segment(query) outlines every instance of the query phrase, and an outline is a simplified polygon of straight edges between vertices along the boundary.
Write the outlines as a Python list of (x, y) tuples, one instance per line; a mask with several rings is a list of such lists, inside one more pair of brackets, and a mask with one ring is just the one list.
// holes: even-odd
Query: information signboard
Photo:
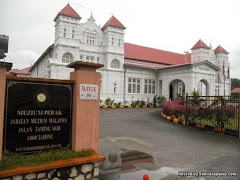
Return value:
[(28, 82), (8, 81), (7, 83), (5, 116), (4, 129), (4, 150), (16, 153), (29, 153), (54, 149), (71, 148), (71, 129), (72, 99), (72, 85), (34, 83)]

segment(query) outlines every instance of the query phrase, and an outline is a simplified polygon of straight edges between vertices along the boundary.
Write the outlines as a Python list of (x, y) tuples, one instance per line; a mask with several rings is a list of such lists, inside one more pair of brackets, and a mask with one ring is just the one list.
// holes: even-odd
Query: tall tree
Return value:
[(240, 87), (240, 80), (236, 78), (231, 78), (231, 89), (233, 89), (237, 87)]

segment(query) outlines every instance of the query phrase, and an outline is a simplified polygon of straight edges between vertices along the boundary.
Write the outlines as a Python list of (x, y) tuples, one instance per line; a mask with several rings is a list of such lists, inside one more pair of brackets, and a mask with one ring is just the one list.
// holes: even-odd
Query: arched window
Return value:
[(65, 63), (72, 63), (73, 61), (73, 55), (69, 53), (65, 53), (62, 57), (62, 62)]
[(115, 60), (112, 60), (111, 64), (111, 68), (118, 69), (120, 69), (120, 63), (117, 59), (113, 59)]

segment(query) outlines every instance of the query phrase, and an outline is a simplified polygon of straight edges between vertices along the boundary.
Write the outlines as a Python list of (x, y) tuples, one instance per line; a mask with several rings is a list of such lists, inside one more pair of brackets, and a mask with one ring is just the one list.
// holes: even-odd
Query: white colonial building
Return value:
[(101, 99), (111, 98), (117, 102), (126, 100), (130, 102), (133, 100), (142, 100), (151, 102), (155, 95), (159, 96), (164, 95), (167, 99), (174, 98), (179, 95), (191, 94), (194, 90), (199, 90), (202, 95), (230, 95), (230, 89), (231, 83), (229, 75), (229, 67), (228, 52), (219, 45), (214, 51), (211, 46), (207, 46), (201, 39), (191, 48), (192, 52), (188, 54), (180, 54), (141, 46), (128, 43), (124, 43), (124, 30), (126, 29), (113, 15), (102, 28), (97, 25), (92, 15), (85, 23), (78, 23), (82, 19), (72, 8), (69, 4), (59, 12), (55, 18), (55, 42), (50, 46), (43, 53), (30, 69), (32, 77), (60, 79), (69, 79), (72, 69), (65, 67), (70, 63), (74, 61), (81, 61), (99, 63), (104, 64), (104, 67), (98, 70), (101, 74)]

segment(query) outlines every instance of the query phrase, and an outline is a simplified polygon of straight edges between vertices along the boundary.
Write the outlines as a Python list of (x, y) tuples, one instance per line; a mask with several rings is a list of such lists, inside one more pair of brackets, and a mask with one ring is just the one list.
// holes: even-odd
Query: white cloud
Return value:
[[(235, 49), (229, 54), (230, 58), (230, 62), (231, 74), (231, 78), (236, 78), (240, 79), (240, 73), (239, 69), (240, 65), (240, 49)], [(240, 47), (239, 45), (238, 47)]]
[(33, 51), (29, 50), (19, 50), (21, 51), (11, 52), (7, 53), (5, 58), (6, 62), (10, 62), (14, 64), (13, 65), (12, 69), (22, 69), (30, 66), (38, 59), (40, 55)]
[(35, 51), (35, 52), (40, 54), (49, 46), (54, 42), (54, 23), (47, 23), (49, 24), (44, 24), (32, 27), (26, 27), (20, 31), (12, 32), (9, 36), (9, 51), (16, 52), (14, 51), (25, 50), (30, 50)]
[[(190, 0), (174, 0), (162, 1), (150, 0), (146, 1), (140, 0), (101, 0), (69, 0), (70, 4), (79, 14), (82, 18), (80, 23), (84, 23), (89, 17), (92, 11), (97, 24), (103, 25), (110, 17), (112, 12), (126, 27), (125, 36), (125, 42), (134, 43), (145, 46), (181, 53), (185, 51), (190, 51), (190, 49), (200, 38), (208, 45), (211, 43), (215, 49), (219, 44), (228, 51), (230, 52), (229, 57), (231, 65), (231, 77), (240, 77), (240, 55), (239, 51), (240, 43), (239, 35), (240, 29), (239, 21), (240, 13), (239, 9), (240, 5), (240, 1), (236, 0), (202, 0), (200, 4)], [(9, 51), (17, 53), (17, 51), (26, 50), (32, 51), (38, 54), (42, 54), (46, 48), (54, 42), (54, 24), (53, 19), (57, 14), (68, 2), (68, 0), (45, 0), (37, 1), (21, 0), (21, 2), (17, 0), (10, 0), (1, 2), (0, 10), (2, 26), (0, 29), (0, 34), (4, 34), (9, 35)]]

